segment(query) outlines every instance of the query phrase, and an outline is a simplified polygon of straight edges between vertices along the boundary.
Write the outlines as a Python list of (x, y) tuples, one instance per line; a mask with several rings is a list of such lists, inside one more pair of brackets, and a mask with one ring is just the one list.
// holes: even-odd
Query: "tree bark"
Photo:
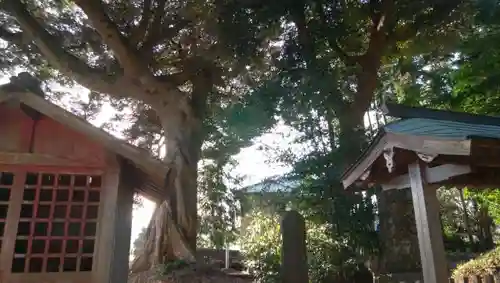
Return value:
[(166, 140), (166, 152), (165, 161), (172, 166), (165, 179), (165, 186), (168, 190), (168, 195), (167, 199), (171, 207), (173, 220), (184, 235), (190, 249), (194, 252), (196, 248), (197, 220), (197, 165), (200, 158), (201, 145), (202, 141), (201, 134), (201, 121), (194, 117), (191, 111), (185, 111), (177, 108), (170, 111), (177, 111), (177, 115), (171, 115), (161, 118)]
[(459, 187), (461, 188), (458, 188), (459, 194), (460, 203), (463, 210), (463, 218), (465, 227), (464, 227), (468, 236), (469, 242), (472, 247), (474, 244), (474, 242), (472, 232), (470, 226), (468, 212), (466, 202), (465, 203), (463, 188)]
[[(148, 226), (146, 237), (141, 253), (134, 260), (130, 269), (131, 274), (129, 282), (138, 282), (144, 273), (156, 268), (160, 265), (176, 260), (182, 260), (188, 262), (195, 262), (197, 226), (197, 164), (199, 160), (202, 140), (201, 133), (201, 120), (195, 113), (190, 105), (181, 103), (172, 107), (168, 104), (163, 108), (157, 106), (156, 109), (164, 129), (166, 148), (165, 162), (171, 166), (165, 178), (164, 186), (168, 192), (164, 200), (156, 209)], [(164, 106), (166, 104), (156, 104)]]

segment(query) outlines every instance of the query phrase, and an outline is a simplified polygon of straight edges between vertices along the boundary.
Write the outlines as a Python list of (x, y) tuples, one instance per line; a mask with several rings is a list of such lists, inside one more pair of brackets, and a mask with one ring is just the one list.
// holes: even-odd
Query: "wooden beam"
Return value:
[(469, 140), (453, 139), (449, 140), (426, 136), (419, 136), (409, 135), (387, 132), (376, 143), (370, 150), (365, 153), (360, 161), (344, 174), (342, 182), (345, 189), (347, 188), (359, 179), (372, 165), (383, 152), (389, 148), (394, 148), (406, 150), (421, 154), (434, 155), (438, 155), (438, 159), (440, 155), (450, 155), (466, 157), (470, 156), (471, 152), (471, 141)]
[[(427, 184), (433, 184), (445, 181), (450, 179), (456, 176), (464, 175), (472, 172), (471, 166), (467, 165), (446, 164), (430, 168), (426, 166), (425, 169), (425, 176)], [(383, 190), (400, 189), (409, 188), (411, 184), (410, 175), (408, 174), (398, 176), (386, 183), (381, 184)]]
[(417, 162), (408, 166), (411, 185), (412, 196), (415, 214), (421, 259), (423, 272), (424, 282), (429, 283), (437, 283), (448, 282), (449, 279), (446, 255), (444, 248), (439, 216), (439, 203), (436, 194), (436, 190), (428, 185), (425, 181), (425, 167), (421, 163)]
[(4, 102), (8, 102), (12, 100), (17, 100), (17, 97), (24, 94), (25, 93), (13, 92), (8, 92), (0, 91), (0, 104)]
[(440, 185), (454, 186), (458, 186), (470, 188), (475, 189), (487, 189), (496, 188), (500, 187), (500, 171), (498, 168), (484, 167), (478, 167), (473, 169), (474, 172), (466, 175), (457, 176), (448, 180), (443, 181), (438, 183)]
[[(7, 282), (2, 280), (10, 279), (13, 256), (16, 244), (17, 232), (23, 201), (23, 196), (26, 177), (26, 173), (15, 172), (14, 183), (10, 191), (10, 197), (3, 237), (3, 241), (0, 256), (0, 271), (5, 274), (0, 274), (0, 282)], [(21, 279), (19, 282), (24, 282)], [(3, 277), (7, 275), (7, 278)]]
[(49, 102), (42, 98), (30, 93), (19, 94), (21, 102), (49, 117), (70, 128), (87, 135), (91, 139), (95, 140), (110, 150), (132, 161), (142, 170), (148, 173), (157, 184), (163, 184), (165, 176), (168, 170), (168, 166), (164, 163), (151, 156), (150, 154), (119, 139), (99, 128), (92, 125), (86, 121), (63, 109)]
[(426, 154), (435, 155), (452, 155), (469, 156), (471, 152), (471, 140), (455, 139), (443, 139), (427, 136), (422, 136), (408, 135), (388, 132), (386, 134), (388, 138), (388, 146), (391, 146), (416, 152)]
[(23, 165), (46, 166), (51, 166), (68, 167), (72, 166), (79, 167), (101, 167), (97, 164), (86, 164), (79, 160), (75, 160), (57, 157), (55, 156), (43, 154), (20, 153), (6, 152), (0, 152), (0, 164), (11, 165)]

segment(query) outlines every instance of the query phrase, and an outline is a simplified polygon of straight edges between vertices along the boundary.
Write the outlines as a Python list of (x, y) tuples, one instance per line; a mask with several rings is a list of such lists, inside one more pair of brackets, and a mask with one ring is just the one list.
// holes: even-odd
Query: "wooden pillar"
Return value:
[(439, 204), (435, 189), (428, 186), (424, 174), (424, 165), (417, 162), (409, 165), (409, 174), (416, 222), (418, 235), (424, 283), (435, 283), (448, 282), (448, 265), (444, 248), (443, 240), (439, 217)]
[(296, 211), (287, 211), (283, 217), (281, 225), (281, 231), (283, 243), (282, 250), (282, 258), (281, 275), (283, 283), (308, 283), (308, 267), (307, 262), (306, 239), (305, 222), (303, 217)]
[(95, 283), (122, 283), (128, 281), (128, 275), (131, 235), (133, 198), (134, 191), (133, 188), (134, 180), (130, 180), (134, 175), (117, 161), (106, 174), (104, 180), (103, 192), (104, 196), (100, 206), (101, 211), (100, 215), (98, 248), (94, 262), (95, 278)]

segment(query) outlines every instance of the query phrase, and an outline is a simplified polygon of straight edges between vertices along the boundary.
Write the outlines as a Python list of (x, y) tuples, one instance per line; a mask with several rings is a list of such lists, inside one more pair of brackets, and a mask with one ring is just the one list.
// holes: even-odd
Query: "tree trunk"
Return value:
[(474, 245), (474, 241), (472, 233), (470, 226), (468, 212), (466, 202), (465, 203), (463, 188), (459, 187), (461, 188), (458, 188), (459, 194), (460, 203), (463, 210), (463, 216), (465, 228), (467, 235), (468, 235), (469, 243), (471, 247)]
[(494, 248), (493, 235), (491, 229), (493, 225), (493, 220), (489, 214), (488, 206), (482, 205), (479, 210), (478, 221), (480, 241), (481, 252), (485, 252), (490, 250)]
[(164, 264), (176, 260), (183, 260), (189, 262), (195, 262), (197, 226), (197, 164), (199, 160), (202, 140), (201, 135), (201, 120), (194, 116), (190, 107), (177, 107), (158, 111), (165, 135), (166, 153), (165, 162), (171, 167), (165, 177), (165, 182), (164, 186), (167, 192), (164, 201), (157, 207), (149, 224), (142, 254), (135, 258), (130, 269), (132, 273), (144, 272), (153, 268), (160, 264)]
[[(381, 274), (412, 272), (421, 272), (421, 265), (417, 233), (412, 200), (407, 190), (383, 191), (377, 195), (380, 224), (379, 240), (381, 249), (377, 259), (377, 268)], [(359, 156), (366, 140), (364, 125), (364, 115), (368, 110), (376, 89), (376, 84), (378, 77), (377, 73), (380, 66), (380, 57), (374, 56), (366, 60), (358, 79), (358, 89), (356, 102), (339, 117), (340, 121), (341, 135), (338, 139), (344, 153), (343, 158), (352, 164)]]

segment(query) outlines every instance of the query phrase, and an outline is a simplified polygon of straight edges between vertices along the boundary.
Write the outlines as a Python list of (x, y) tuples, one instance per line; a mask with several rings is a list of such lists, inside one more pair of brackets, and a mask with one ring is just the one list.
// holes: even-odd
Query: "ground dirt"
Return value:
[(223, 270), (214, 266), (194, 264), (165, 274), (161, 274), (161, 270), (153, 270), (130, 275), (128, 283), (249, 283), (254, 282), (250, 276), (246, 276), (230, 270)]

